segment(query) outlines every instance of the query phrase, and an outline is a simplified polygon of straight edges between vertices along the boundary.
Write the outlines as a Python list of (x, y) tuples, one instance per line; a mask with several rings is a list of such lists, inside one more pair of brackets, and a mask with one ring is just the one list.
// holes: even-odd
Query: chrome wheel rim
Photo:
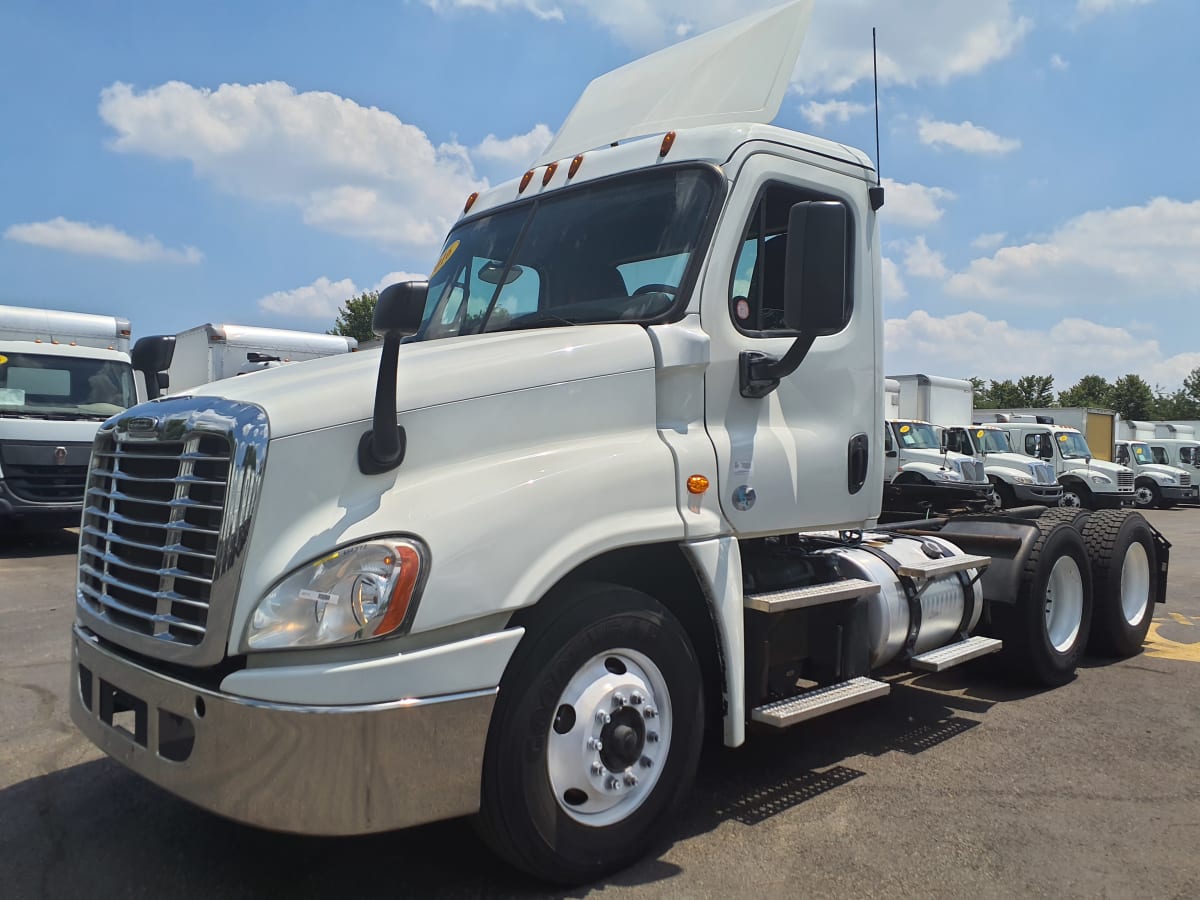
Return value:
[(1149, 487), (1144, 486), (1136, 488), (1134, 496), (1135, 502), (1138, 506), (1144, 507), (1149, 506), (1153, 503), (1154, 497), (1153, 491)]
[(653, 660), (638, 651), (621, 648), (598, 654), (581, 666), (562, 691), (548, 735), (547, 764), (549, 781), (560, 809), (573, 820), (594, 827), (603, 827), (624, 820), (641, 806), (653, 791), (669, 752), (672, 733), (672, 710), (665, 678)]
[(1064, 490), (1059, 502), (1060, 507), (1078, 508), (1082, 506), (1081, 500), (1078, 494), (1073, 491)]
[(1128, 546), (1122, 565), (1121, 574), (1121, 601), (1122, 611), (1127, 623), (1134, 626), (1140, 624), (1149, 604), (1150, 578), (1149, 560), (1144, 545), (1139, 542), (1134, 542)]
[(1075, 643), (1082, 623), (1084, 585), (1079, 567), (1073, 556), (1065, 555), (1056, 560), (1046, 584), (1045, 597), (1045, 619), (1047, 636), (1053, 648), (1058, 652), (1065, 652)]

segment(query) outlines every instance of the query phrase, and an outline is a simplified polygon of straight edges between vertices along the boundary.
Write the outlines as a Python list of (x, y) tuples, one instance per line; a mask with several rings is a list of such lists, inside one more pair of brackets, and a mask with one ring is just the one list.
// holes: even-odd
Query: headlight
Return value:
[(424, 547), (411, 539), (377, 539), (342, 548), (291, 573), (260, 600), (250, 620), (244, 643), (247, 650), (260, 650), (318, 646), (374, 639), (408, 630), (416, 611), (417, 589), (427, 558)]
[(1176, 484), (1176, 478), (1172, 475), (1163, 473), (1158, 475), (1157, 477), (1160, 478), (1163, 484)]
[(1091, 474), (1090, 477), (1093, 483), (1098, 485), (1111, 484), (1112, 480), (1106, 476), (1101, 474)]
[(1013, 481), (1020, 484), (1031, 484), (1035, 482), (1032, 476), (1018, 473), (1012, 476)]

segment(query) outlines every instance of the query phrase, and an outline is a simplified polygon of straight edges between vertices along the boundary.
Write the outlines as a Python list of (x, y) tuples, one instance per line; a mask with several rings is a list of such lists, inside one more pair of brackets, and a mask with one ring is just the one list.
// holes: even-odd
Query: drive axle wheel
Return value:
[(1088, 555), (1081, 534), (1073, 525), (1050, 518), (1040, 518), (1032, 522), (1040, 531), (1024, 563), (1015, 604), (992, 603), (990, 607), (994, 629), (1004, 643), (1003, 653), (1010, 671), (1021, 680), (1047, 686), (1062, 685), (1072, 678), (1087, 641), (1092, 617), (1092, 579)]
[(564, 884), (590, 881), (629, 864), (652, 850), (665, 822), (685, 796), (694, 778), (704, 731), (700, 667), (683, 628), (666, 608), (640, 591), (611, 584), (590, 583), (571, 586), (521, 616), (527, 630), (502, 679), (485, 750), (481, 809), (477, 823), (486, 841), (509, 862), (538, 877)]
[(1094, 583), (1094, 613), (1089, 642), (1089, 651), (1126, 658), (1139, 653), (1151, 623), (1160, 576), (1153, 533), (1142, 514), (1129, 510), (1098, 511), (1082, 528), (1091, 564)]

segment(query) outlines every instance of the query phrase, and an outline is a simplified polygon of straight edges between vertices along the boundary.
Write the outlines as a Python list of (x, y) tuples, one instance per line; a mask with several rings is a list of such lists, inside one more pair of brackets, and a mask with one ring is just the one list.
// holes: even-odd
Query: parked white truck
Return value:
[(1094, 459), (1110, 462), (1114, 460), (1114, 443), (1121, 435), (1123, 425), (1121, 416), (1113, 410), (1081, 407), (1044, 407), (1040, 408), (1021, 408), (977, 410), (975, 421), (979, 420), (979, 415), (992, 416), (999, 414), (1011, 417), (1032, 417), (1038, 421), (1073, 428), (1081, 433), (1089, 447)]
[(149, 344), (161, 344), (160, 369), (145, 373), (153, 397), (157, 397), (156, 389), (176, 393), (226, 378), (242, 375), (294, 362), (298, 362), (356, 351), (358, 346), (356, 338), (265, 327), (206, 323), (171, 336), (156, 335), (141, 339)]
[(1198, 501), (1197, 486), (1192, 483), (1191, 474), (1184, 469), (1157, 462), (1149, 444), (1139, 440), (1117, 440), (1116, 445), (1116, 461), (1133, 469), (1135, 477), (1134, 504), (1140, 508), (1170, 508), (1181, 502), (1191, 503)]
[(1155, 462), (1188, 471), (1193, 486), (1200, 486), (1200, 440), (1197, 440), (1194, 427), (1187, 424), (1167, 422), (1155, 422), (1153, 436), (1147, 439)]
[(203, 807), (244, 822), (302, 834), (359, 834), (471, 814), (498, 853), (537, 876), (562, 882), (588, 881), (643, 856), (670, 826), (690, 787), (709, 723), (727, 746), (890, 691), (880, 668), (936, 671), (997, 650), (1021, 679), (1055, 685), (1071, 679), (1085, 644), (1119, 655), (1137, 652), (1166, 586), (1168, 544), (1135, 512), (928, 520), (875, 531), (883, 480), (879, 188), (869, 158), (844, 146), (768, 125), (784, 96), (811, 4), (799, 1), (680, 44), (595, 80), (527, 175), (468, 198), (428, 279), (384, 290), (374, 316), (384, 347), (218, 382), (191, 396), (162, 398), (117, 417), (97, 435), (81, 541), (71, 694), (72, 718), (91, 740), (136, 772)]
[(1063, 490), (1059, 505), (1092, 509), (1117, 509), (1134, 503), (1134, 472), (1126, 466), (1095, 458), (1085, 437), (1078, 429), (1049, 422), (1039, 422), (1033, 415), (1011, 415), (990, 410), (975, 410), (976, 419), (981, 423), (996, 422), (1008, 433), (1013, 444), (1018, 451), (1052, 464)]
[(1063, 491), (1052, 465), (1015, 452), (1007, 433), (997, 425), (973, 425), (973, 387), (968, 380), (916, 374), (888, 377), (898, 388), (900, 415), (930, 421), (944, 434), (944, 446), (953, 453), (973, 459), (982, 464), (991, 492), (991, 506), (1001, 508), (1011, 508), (1029, 505), (1058, 506)]
[(126, 318), (22, 307), (0, 306), (0, 524), (48, 527), (79, 524), (88, 459), (99, 422), (145, 399), (134, 377), (129, 358), (130, 323)]

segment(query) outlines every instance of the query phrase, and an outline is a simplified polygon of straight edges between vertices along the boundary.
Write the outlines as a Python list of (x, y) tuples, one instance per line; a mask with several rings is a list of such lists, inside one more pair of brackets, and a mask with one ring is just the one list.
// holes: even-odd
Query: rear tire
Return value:
[(1021, 681), (1046, 686), (1058, 686), (1072, 679), (1088, 639), (1092, 613), (1092, 584), (1090, 563), (1082, 535), (1071, 524), (1040, 518), (1032, 521), (1040, 532), (1024, 564), (1015, 604), (992, 603), (990, 609), (995, 632), (1004, 641), (1003, 656), (1011, 673)]
[(1085, 523), (1082, 532), (1091, 563), (1094, 590), (1093, 617), (1088, 647), (1089, 652), (1124, 658), (1139, 653), (1151, 623), (1159, 584), (1156, 546), (1151, 528), (1140, 513), (1129, 510), (1099, 511)]
[(667, 609), (644, 593), (619, 585), (592, 583), (569, 586), (566, 594), (546, 599), (546, 609), (533, 608), (525, 622), (527, 631), (502, 679), (485, 750), (481, 807), (476, 823), (488, 845), (512, 864), (537, 877), (566, 885), (591, 881), (631, 864), (653, 848), (694, 781), (704, 730), (701, 669), (683, 627)]
[(1048, 523), (1055, 522), (1063, 522), (1069, 524), (1082, 531), (1083, 525), (1092, 515), (1092, 511), (1084, 508), (1062, 507), (1050, 507), (1038, 515), (1039, 521)]

